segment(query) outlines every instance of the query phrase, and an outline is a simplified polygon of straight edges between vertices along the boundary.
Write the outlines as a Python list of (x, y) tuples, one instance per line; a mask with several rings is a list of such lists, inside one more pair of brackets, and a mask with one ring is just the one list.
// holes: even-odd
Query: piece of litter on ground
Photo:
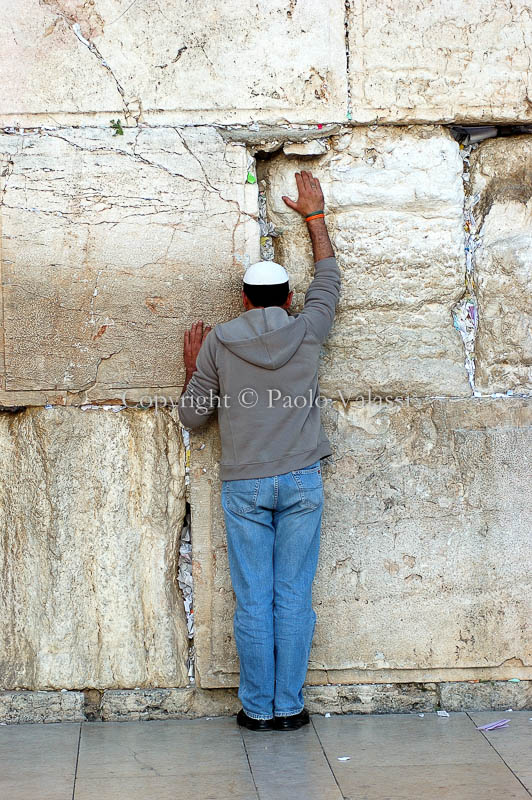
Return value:
[(513, 712), (513, 709), (511, 708), (507, 709), (506, 708), (506, 712)]
[(342, 761), (346, 761), (350, 760), (350, 757), (346, 756), (342, 756), (344, 757), (338, 757), (337, 760)]
[(518, 678), (512, 678), (507, 681), (509, 682), (520, 682), (520, 679)]
[(326, 719), (327, 718), (331, 717), (331, 715), (328, 711), (325, 715)]
[(424, 718), (424, 713), (419, 713), (418, 715), (420, 718)]
[(447, 711), (443, 710), (438, 710), (437, 713), (438, 716), (447, 717), (449, 717), (449, 713)]
[(497, 721), (480, 726), (477, 726), (477, 730), (483, 730), (488, 731), (504, 727), (508, 727), (509, 719), (502, 719)]
[(250, 172), (248, 172), (246, 181), (251, 184), (255, 184), (257, 181), (256, 177)]

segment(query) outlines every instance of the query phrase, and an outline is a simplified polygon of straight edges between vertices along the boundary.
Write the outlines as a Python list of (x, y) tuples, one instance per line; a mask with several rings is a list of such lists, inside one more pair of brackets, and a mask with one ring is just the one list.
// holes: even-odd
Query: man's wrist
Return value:
[(185, 379), (183, 385), (181, 396), (186, 392), (189, 383), (194, 373), (194, 371), (189, 371), (187, 368), (185, 374)]
[(308, 219), (307, 218), (306, 223), (309, 228), (310, 229), (315, 228), (322, 227), (326, 225), (324, 217), (320, 217), (318, 218)]
[(306, 214), (304, 214), (305, 221), (308, 221), (317, 218), (324, 218), (325, 214), (323, 206), (322, 208), (317, 209), (310, 212)]

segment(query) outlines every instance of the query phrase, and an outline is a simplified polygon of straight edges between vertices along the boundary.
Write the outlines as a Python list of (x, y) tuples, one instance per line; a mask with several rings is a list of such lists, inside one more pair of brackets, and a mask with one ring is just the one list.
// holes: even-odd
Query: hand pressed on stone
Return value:
[(286, 196), (282, 196), (283, 201), (291, 208), (304, 216), (310, 215), (314, 212), (324, 209), (324, 196), (318, 179), (309, 171), (302, 170), (301, 173), (296, 172), (295, 177), (298, 190), (298, 200), (295, 202)]
[(193, 374), (196, 369), (196, 359), (202, 344), (207, 335), (212, 329), (209, 325), (203, 328), (203, 320), (192, 324), (191, 329), (184, 332), (184, 362), (187, 375)]

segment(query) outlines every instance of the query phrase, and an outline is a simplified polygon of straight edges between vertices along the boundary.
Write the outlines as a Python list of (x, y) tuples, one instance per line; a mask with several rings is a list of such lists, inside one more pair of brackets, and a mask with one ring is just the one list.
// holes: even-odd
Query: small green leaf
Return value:
[(110, 125), (115, 131), (114, 136), (119, 135), (123, 135), (124, 133), (119, 119), (115, 120), (111, 120)]

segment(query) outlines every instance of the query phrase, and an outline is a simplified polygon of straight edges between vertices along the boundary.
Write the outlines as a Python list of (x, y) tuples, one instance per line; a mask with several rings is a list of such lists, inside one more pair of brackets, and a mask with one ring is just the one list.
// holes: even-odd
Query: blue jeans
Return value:
[(223, 481), (221, 499), (226, 525), (229, 564), (236, 601), (234, 620), (234, 635), (240, 662), (240, 682), (238, 696), (247, 715), (256, 719), (269, 719), (273, 716), (289, 716), (299, 713), (304, 707), (302, 690), (306, 674), (316, 619), (312, 604), (312, 584), (318, 561), (323, 500), (321, 465), (319, 460), (312, 465), (277, 476)]

